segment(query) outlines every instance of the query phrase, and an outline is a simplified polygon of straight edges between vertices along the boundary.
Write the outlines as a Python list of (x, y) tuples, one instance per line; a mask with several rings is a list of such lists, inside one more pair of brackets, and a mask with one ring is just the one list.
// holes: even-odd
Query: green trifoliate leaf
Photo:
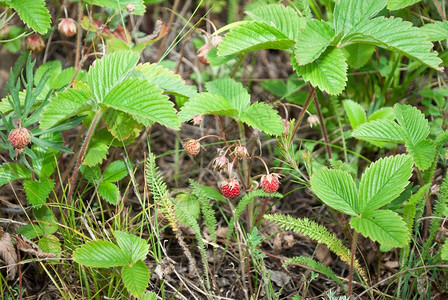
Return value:
[(406, 135), (402, 128), (398, 124), (393, 121), (386, 119), (381, 119), (377, 120), (366, 122), (360, 125), (353, 131), (351, 135), (356, 138), (360, 140), (369, 141), (376, 141), (398, 143), (404, 143), (406, 140)]
[(100, 141), (95, 141), (94, 139), (89, 145), (88, 151), (87, 152), (84, 158), (83, 164), (84, 164), (88, 166), (94, 166), (100, 163), (105, 159), (106, 159), (109, 148), (110, 147), (106, 144), (105, 144)]
[(115, 183), (109, 182), (101, 182), (98, 187), (97, 191), (100, 196), (109, 203), (113, 205), (117, 205), (118, 202), (119, 204), (120, 197), (120, 193), (119, 189)]
[(240, 115), (250, 106), (250, 96), (247, 90), (243, 86), (241, 82), (237, 82), (230, 78), (222, 78), (206, 83), (206, 87), (207, 91), (215, 94), (227, 99), (232, 106), (234, 108), (238, 111)]
[(334, 36), (334, 31), (328, 23), (323, 21), (317, 20), (312, 20), (306, 23), (306, 27), (301, 31), (299, 33), (297, 37), (294, 51), (296, 59), (298, 65), (305, 65), (314, 61), (325, 51), (330, 44)]
[(39, 226), (42, 230), (43, 234), (51, 235), (51, 234), (55, 233), (58, 229), (59, 228), (57, 224), (56, 225), (57, 220), (52, 210), (47, 206), (43, 206), (39, 208), (34, 208), (33, 211), (35, 217), (39, 222)]
[(103, 116), (103, 120), (107, 127), (107, 129), (113, 137), (119, 141), (123, 141), (128, 139), (133, 134), (136, 129), (139, 131), (141, 130), (141, 124), (136, 121), (132, 116), (124, 112), (120, 111), (111, 108), (107, 109)]
[(378, 46), (387, 50), (397, 52), (437, 70), (441, 70), (439, 65), (442, 61), (438, 58), (436, 53), (432, 52), (433, 44), (427, 40), (426, 36), (422, 34), (419, 28), (413, 27), (411, 23), (398, 18), (389, 18), (379, 17), (361, 23), (353, 28), (348, 32), (346, 32), (341, 42), (342, 44), (359, 43), (364, 43)]
[(258, 129), (266, 134), (280, 136), (283, 132), (283, 127), (284, 125), (281, 119), (276, 110), (275, 111), (272, 107), (265, 103), (257, 102), (250, 106), (244, 114), (240, 118), (241, 121), (254, 128)]
[(123, 267), (122, 272), (122, 279), (124, 284), (129, 292), (135, 297), (141, 297), (145, 291), (149, 283), (150, 275), (149, 271), (146, 265), (140, 260), (134, 264)]
[(310, 179), (312, 191), (327, 205), (343, 213), (354, 216), (358, 215), (359, 211), (358, 197), (356, 187), (352, 177), (346, 172), (324, 168), (312, 174)]
[(218, 95), (211, 93), (203, 92), (193, 97), (183, 105), (179, 113), (180, 122), (185, 122), (191, 119), (196, 115), (209, 114), (208, 112), (212, 112), (216, 114), (229, 116), (232, 117), (238, 117), (238, 111), (232, 106), (228, 100)]
[(138, 78), (128, 78), (117, 84), (116, 84), (103, 100), (103, 104), (126, 113), (134, 117), (138, 120), (143, 120), (154, 121), (171, 128), (178, 129), (180, 125), (177, 115), (172, 103), (167, 96), (163, 95), (161, 89), (157, 88), (155, 84)]
[(115, 267), (128, 265), (130, 262), (129, 256), (125, 253), (116, 245), (108, 241), (94, 241), (85, 244), (75, 250), (73, 254), (73, 258), (77, 263), (92, 267)]
[(95, 65), (89, 69), (87, 81), (92, 94), (98, 103), (101, 103), (108, 93), (117, 85), (121, 83), (138, 61), (139, 57), (139, 54), (132, 51), (125, 51), (121, 52), (117, 52), (107, 55), (100, 59), (95, 61)]
[(218, 49), (218, 55), (223, 56), (230, 55), (236, 53), (245, 52), (263, 49), (283, 49), (281, 50), (290, 49), (294, 45), (294, 41), (292, 40), (286, 35), (271, 25), (260, 22), (249, 22), (241, 24), (241, 25), (230, 30), (219, 44)]
[(386, 6), (387, 0), (339, 0), (335, 6), (334, 13), (334, 28), (336, 33), (339, 33), (343, 31), (346, 31), (360, 23), (374, 16)]
[(430, 131), (430, 127), (427, 120), (422, 112), (415, 107), (410, 105), (406, 105), (396, 104), (394, 107), (394, 111), (395, 117), (398, 122), (405, 133), (407, 138), (405, 141), (413, 145), (414, 145), (424, 139), (428, 136)]
[(15, 10), (19, 15), (22, 21), (35, 31), (41, 34), (45, 34), (50, 27), (51, 17), (45, 5), (45, 0), (7, 0), (7, 4)]
[(343, 103), (344, 108), (347, 114), (348, 119), (352, 129), (354, 129), (360, 125), (366, 122), (366, 117), (364, 109), (359, 103), (355, 102), (352, 100), (344, 100)]
[(292, 62), (293, 66), (298, 74), (302, 76), (305, 81), (309, 81), (311, 84), (328, 93), (334, 95), (340, 94), (344, 90), (347, 79), (347, 65), (345, 57), (342, 50), (338, 48), (330, 46), (326, 50), (320, 57), (313, 62), (302, 66), (297, 66), (298, 62), (294, 59)]
[(45, 204), (47, 199), (54, 187), (54, 181), (50, 179), (46, 180), (45, 179), (41, 181), (36, 181), (28, 180), (24, 181), (24, 186), (26, 195), (29, 202), (31, 204), (35, 207), (39, 207), (43, 204)]
[(384, 107), (386, 108), (382, 108), (372, 113), (367, 119), (367, 121), (371, 121), (381, 119), (387, 119), (392, 121), (395, 119), (394, 112), (393, 108), (391, 107)]
[[(111, 182), (115, 182), (120, 180), (127, 176), (129, 173), (126, 163), (122, 160), (118, 160), (113, 162), (109, 164), (104, 172), (103, 177), (103, 181)], [(130, 167), (132, 168), (132, 164)]]
[(411, 156), (416, 166), (422, 171), (423, 171), (430, 167), (435, 156), (435, 147), (434, 143), (430, 140), (423, 140), (414, 145), (410, 144), (406, 144), (406, 149)]
[(387, 8), (390, 10), (396, 10), (401, 9), (419, 2), (422, 0), (388, 0)]
[(347, 61), (350, 67), (358, 69), (364, 66), (370, 59), (375, 50), (375, 46), (367, 44), (351, 44), (344, 47), (343, 50), (347, 58)]
[(306, 23), (306, 18), (299, 17), (296, 10), (289, 6), (285, 6), (281, 4), (271, 4), (267, 5), (261, 6), (251, 11), (246, 11), (247, 15), (253, 19), (254, 21), (263, 22), (272, 26), (273, 26), (285, 35), (289, 37), (290, 40), (295, 40), (297, 35), (304, 27)]
[(0, 165), (0, 186), (12, 181), (22, 179), (26, 179), (31, 178), (32, 174), (30, 170), (23, 166), (18, 164), (12, 163), (7, 163)]
[(45, 235), (39, 239), (38, 246), (43, 252), (48, 253), (53, 253), (57, 255), (61, 254), (61, 244), (59, 240), (56, 236), (52, 235)]
[(44, 74), (48, 71), (50, 76), (51, 77), (47, 80), (50, 82), (56, 78), (61, 71), (62, 73), (62, 65), (61, 61), (57, 60), (53, 60), (45, 63), (39, 66), (36, 70), (34, 76), (34, 84), (37, 85), (41, 79), (42, 79)]
[(127, 5), (129, 4), (133, 5), (134, 9), (131, 14), (142, 15), (145, 13), (145, 4), (143, 0), (91, 0), (91, 3), (95, 5), (104, 7), (108, 7), (119, 10), (125, 10)]
[(197, 92), (196, 87), (185, 84), (181, 77), (177, 74), (170, 70), (160, 65), (154, 64), (144, 63), (146, 64), (140, 64), (135, 68), (136, 72), (140, 72), (144, 78), (151, 82), (156, 84), (160, 88), (164, 90), (168, 93), (177, 95), (181, 95), (189, 98), (194, 96)]
[(359, 187), (359, 207), (361, 214), (375, 210), (387, 204), (399, 196), (404, 189), (408, 185), (413, 169), (413, 165), (411, 157), (407, 155), (398, 155), (380, 159), (369, 166), (365, 172), (363, 173)]
[(353, 217), (350, 221), (350, 225), (357, 231), (363, 235), (385, 246), (392, 247), (404, 247), (409, 243), (410, 237), (406, 224), (398, 214), (389, 210), (376, 210), (362, 215), (361, 217)]
[(40, 125), (41, 129), (47, 129), (53, 126), (59, 122), (86, 111), (90, 110), (91, 106), (85, 102), (90, 98), (90, 94), (83, 90), (67, 89), (62, 92), (55, 93), (57, 94), (50, 98), (50, 103), (46, 106), (44, 111), (42, 114), (42, 118), (40, 121)]
[(443, 20), (445, 21), (437, 21), (433, 23), (427, 24), (421, 27), (420, 28), (421, 31), (423, 35), (427, 36), (429, 40), (433, 42), (448, 39), (448, 20)]
[(140, 300), (157, 300), (158, 295), (153, 292), (146, 292), (141, 298), (140, 296)]
[(138, 236), (120, 231), (115, 231), (114, 233), (117, 243), (121, 249), (125, 253), (129, 256), (132, 263), (136, 263), (140, 260), (145, 260), (149, 250), (149, 246), (147, 242), (143, 239), (139, 238)]

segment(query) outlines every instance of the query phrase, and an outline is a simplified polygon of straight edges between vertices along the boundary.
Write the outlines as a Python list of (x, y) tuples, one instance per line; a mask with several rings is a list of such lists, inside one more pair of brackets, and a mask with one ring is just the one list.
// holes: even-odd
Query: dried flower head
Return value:
[(42, 51), (45, 47), (45, 43), (40, 34), (35, 33), (27, 37), (25, 41), (27, 50), (28, 50), (33, 53), (38, 53)]
[(243, 159), (245, 157), (249, 157), (249, 154), (247, 149), (243, 145), (239, 145), (235, 147), (234, 152), (235, 156), (239, 159)]
[(64, 18), (59, 22), (58, 27), (59, 32), (65, 36), (70, 37), (74, 36), (76, 34), (77, 30), (77, 28), (75, 22), (72, 18)]
[(126, 5), (126, 8), (129, 13), (133, 12), (135, 10), (135, 6), (132, 4), (130, 3)]
[(289, 132), (290, 123), (291, 122), (286, 119), (283, 119), (282, 117), (283, 127), (283, 136), (287, 136)]
[(203, 116), (198, 114), (199, 115), (195, 115), (192, 120), (193, 120), (193, 125), (201, 125), (203, 121)]
[(312, 115), (308, 117), (307, 121), (310, 126), (311, 127), (319, 125), (319, 119), (317, 115)]
[(214, 171), (215, 170), (224, 170), (227, 166), (229, 164), (229, 160), (228, 159), (223, 151), (220, 151), (219, 155), (214, 159), (212, 163)]

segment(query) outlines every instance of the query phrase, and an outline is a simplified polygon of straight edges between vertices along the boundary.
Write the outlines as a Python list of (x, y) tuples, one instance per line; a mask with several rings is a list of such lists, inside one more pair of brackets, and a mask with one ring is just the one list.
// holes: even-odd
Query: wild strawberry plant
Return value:
[[(26, 47), (41, 64), (38, 68), (22, 53), (11, 72), (5, 99), (0, 102), (0, 148), (10, 155), (1, 157), (0, 187), (13, 190), (19, 204), (32, 206), (19, 212), (20, 225), (8, 223), (12, 235), (0, 233), (0, 255), (8, 263), (6, 281), (19, 274), (19, 293), (29, 270), (13, 272), (19, 258), (6, 254), (33, 248), (35, 256), (51, 260), (60, 257), (68, 260), (39, 262), (63, 298), (128, 298), (153, 299), (179, 296), (184, 299), (225, 297), (222, 274), (230, 267), (233, 297), (278, 299), (319, 296), (313, 282), (321, 280), (314, 272), (293, 282), (308, 280), (301, 288), (284, 282), (300, 273), (281, 268), (298, 264), (328, 277), (341, 294), (362, 296), (369, 292), (400, 298), (412, 298), (422, 290), (418, 277), (428, 280), (425, 297), (436, 291), (443, 294), (443, 263), (448, 254), (442, 223), (447, 211), (446, 145), (447, 141), (446, 79), (441, 71), (446, 66), (448, 29), (445, 13), (438, 0), (429, 9), (415, 1), (384, 0), (294, 1), (252, 1), (245, 6), (246, 16), (242, 21), (236, 13), (246, 2), (228, 1), (228, 23), (215, 26), (215, 14), (223, 12), (223, 1), (200, 2), (191, 17), (173, 22), (180, 5), (185, 13), (190, 2), (175, 1), (171, 10), (159, 10), (168, 1), (119, 0), (65, 1), (47, 10), (45, 1), (3, 0), (4, 12), (0, 14), (0, 28), (0, 42), (12, 53)], [(369, 254), (386, 257), (394, 247), (400, 271), (394, 291), (377, 289), (377, 279), (368, 260), (361, 260), (369, 240)], [(312, 241), (326, 245), (344, 264), (324, 265)], [(168, 20), (147, 21), (159, 12), (171, 14)], [(145, 37), (138, 27), (145, 22), (155, 29)], [(203, 6), (210, 15), (193, 22)], [(19, 185), (23, 187), (27, 201), (21, 201)], [(0, 213), (18, 210), (14, 206), (0, 209)], [(340, 280), (347, 267), (349, 282)], [(321, 130), (322, 141), (311, 126)], [(73, 278), (82, 283), (72, 289)], [(48, 59), (67, 57), (64, 62)], [(433, 277), (424, 277), (429, 268)], [(7, 294), (14, 293), (7, 283)]]

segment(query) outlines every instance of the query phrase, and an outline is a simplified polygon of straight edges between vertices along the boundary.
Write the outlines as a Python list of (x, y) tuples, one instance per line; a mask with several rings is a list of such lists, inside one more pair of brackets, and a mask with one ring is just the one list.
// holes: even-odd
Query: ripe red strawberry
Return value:
[(8, 138), (12, 146), (13, 146), (17, 153), (21, 153), (26, 146), (30, 143), (30, 135), (29, 131), (25, 128), (21, 127), (12, 130), (9, 134)]
[(271, 174), (263, 175), (261, 179), (261, 185), (263, 190), (267, 193), (273, 193), (277, 191), (279, 187), (279, 183), (280, 184), (278, 179), (279, 177), (279, 175), (275, 174)]
[(231, 179), (222, 181), (220, 187), (221, 193), (224, 197), (229, 198), (234, 198), (238, 196), (240, 191), (240, 186), (237, 179), (235, 178)]
[(184, 148), (186, 152), (187, 153), (194, 156), (197, 155), (200, 151), (201, 145), (199, 141), (194, 139), (189, 139), (184, 142)]

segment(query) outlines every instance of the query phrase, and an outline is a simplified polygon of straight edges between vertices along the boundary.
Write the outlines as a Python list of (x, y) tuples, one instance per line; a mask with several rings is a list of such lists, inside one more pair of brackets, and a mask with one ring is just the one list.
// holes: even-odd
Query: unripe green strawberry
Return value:
[(234, 198), (238, 196), (240, 191), (240, 186), (237, 179), (235, 178), (231, 179), (222, 181), (221, 183), (220, 190), (222, 195), (227, 198)]
[(21, 151), (30, 143), (30, 134), (29, 132), (26, 128), (20, 127), (12, 130), (9, 134), (8, 138), (11, 144), (14, 148), (15, 150), (20, 152)]
[(279, 187), (279, 183), (280, 184), (278, 179), (279, 177), (279, 175), (275, 174), (271, 174), (263, 175), (261, 179), (261, 185), (263, 190), (268, 193), (273, 193), (277, 191)]
[(200, 151), (201, 146), (199, 141), (194, 139), (189, 139), (184, 142), (184, 148), (186, 152), (187, 153), (193, 156), (197, 155)]

